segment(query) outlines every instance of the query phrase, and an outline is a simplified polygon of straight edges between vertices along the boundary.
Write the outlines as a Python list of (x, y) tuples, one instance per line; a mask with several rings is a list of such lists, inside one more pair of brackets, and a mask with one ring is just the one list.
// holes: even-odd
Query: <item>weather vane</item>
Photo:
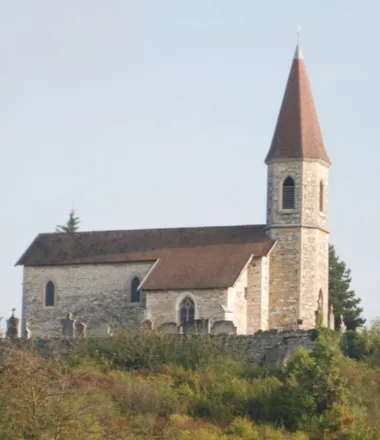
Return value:
[(301, 28), (301, 27), (302, 26), (298, 25), (297, 32), (297, 43), (299, 46), (300, 42)]

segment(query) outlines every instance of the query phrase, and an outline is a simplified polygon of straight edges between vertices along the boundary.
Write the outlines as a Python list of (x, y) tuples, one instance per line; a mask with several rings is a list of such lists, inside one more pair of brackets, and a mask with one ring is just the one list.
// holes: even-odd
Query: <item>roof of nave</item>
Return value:
[(143, 262), (157, 262), (144, 283), (143, 290), (150, 290), (219, 288), (232, 286), (243, 268), (251, 256), (258, 257), (267, 255), (274, 243), (265, 233), (265, 225), (245, 225), (239, 226), (204, 227), (110, 231), (100, 231), (69, 233), (48, 233), (38, 235), (16, 264), (27, 266), (40, 266)]

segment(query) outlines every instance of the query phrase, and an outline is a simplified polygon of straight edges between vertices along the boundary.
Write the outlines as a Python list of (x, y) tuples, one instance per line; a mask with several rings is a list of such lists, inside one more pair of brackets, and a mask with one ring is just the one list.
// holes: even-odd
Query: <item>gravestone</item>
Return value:
[(26, 323), (24, 331), (24, 338), (26, 339), (30, 339), (31, 337), (31, 330), (29, 328), (29, 323)]
[(195, 320), (195, 325), (194, 325), (196, 334), (197, 333), (210, 333), (210, 323), (208, 319), (203, 318)]
[(61, 320), (62, 324), (62, 332), (63, 336), (68, 337), (75, 337), (75, 321), (73, 317), (72, 313), (68, 312), (66, 318)]
[(173, 322), (167, 322), (169, 323), (165, 323), (159, 327), (158, 331), (168, 334), (178, 334), (179, 332), (179, 330), (177, 324)]
[(19, 322), (20, 322), (19, 318), (15, 317), (15, 313), (16, 309), (14, 307), (12, 310), (12, 315), (7, 321), (7, 326), (6, 337), (13, 338), (17, 338), (19, 333)]
[(343, 315), (340, 315), (340, 333), (344, 334), (345, 333), (346, 333), (347, 328), (344, 322)]
[(152, 330), (153, 326), (151, 320), (148, 320), (148, 319), (144, 321), (141, 326), (141, 330)]
[(212, 328), (212, 333), (217, 334), (235, 334), (237, 333), (237, 329), (233, 322), (231, 321), (220, 320), (215, 322)]
[(94, 325), (89, 328), (88, 331), (90, 337), (107, 337), (111, 335), (111, 330), (109, 324), (105, 323), (101, 323)]
[(77, 334), (76, 335), (77, 337), (86, 338), (87, 336), (87, 325), (82, 322), (78, 322), (76, 325)]
[(186, 334), (187, 333), (194, 333), (196, 330), (195, 325), (195, 321), (186, 321), (181, 325), (182, 331), (182, 333)]

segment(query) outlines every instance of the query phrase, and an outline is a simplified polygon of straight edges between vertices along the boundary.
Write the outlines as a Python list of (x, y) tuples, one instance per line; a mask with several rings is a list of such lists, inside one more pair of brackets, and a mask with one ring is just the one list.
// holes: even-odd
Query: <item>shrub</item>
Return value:
[(239, 418), (234, 419), (227, 429), (227, 433), (233, 435), (237, 436), (244, 440), (262, 440), (258, 436), (257, 430), (253, 425), (251, 421), (246, 418), (237, 417)]
[[(111, 338), (90, 338), (81, 341), (76, 351), (69, 356), (73, 357), (80, 356), (89, 356), (101, 364), (110, 363), (115, 367), (130, 370), (135, 369), (152, 368), (157, 365), (168, 364), (175, 364), (180, 365), (187, 369), (206, 368), (213, 365), (217, 365), (221, 359), (229, 359), (230, 355), (224, 342), (221, 338), (209, 334), (197, 335), (190, 334), (186, 335), (167, 335), (153, 332), (131, 333), (125, 332)], [(243, 356), (235, 352), (235, 359)]]

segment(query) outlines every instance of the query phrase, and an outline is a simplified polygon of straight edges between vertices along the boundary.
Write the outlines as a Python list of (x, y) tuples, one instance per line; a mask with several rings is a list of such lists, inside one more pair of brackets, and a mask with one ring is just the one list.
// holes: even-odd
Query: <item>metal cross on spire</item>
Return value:
[(300, 40), (301, 28), (302, 27), (298, 26), (297, 31), (297, 44), (295, 53), (294, 58), (298, 60), (303, 58), (303, 57), (300, 45)]

